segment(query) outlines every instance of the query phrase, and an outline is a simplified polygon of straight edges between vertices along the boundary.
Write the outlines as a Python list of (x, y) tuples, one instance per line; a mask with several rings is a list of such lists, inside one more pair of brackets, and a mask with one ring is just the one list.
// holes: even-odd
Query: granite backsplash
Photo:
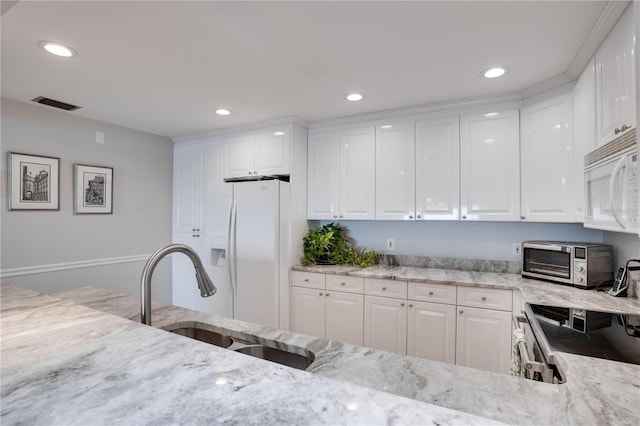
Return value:
[(521, 261), (515, 261), (486, 260), (480, 259), (466, 259), (446, 257), (433, 257), (402, 255), (377, 254), (376, 257), (376, 263), (385, 266), (405, 266), (442, 269), (484, 272), (507, 273), (521, 273)]

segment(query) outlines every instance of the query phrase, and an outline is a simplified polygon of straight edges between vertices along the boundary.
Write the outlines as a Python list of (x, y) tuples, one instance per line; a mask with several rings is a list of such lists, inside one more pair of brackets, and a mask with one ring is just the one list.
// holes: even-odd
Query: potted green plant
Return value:
[(343, 228), (338, 224), (330, 223), (318, 228), (309, 230), (307, 234), (303, 239), (304, 263), (306, 266), (319, 264), (329, 265), (338, 264), (365, 267), (374, 263), (375, 257), (375, 251), (358, 250), (351, 246), (350, 242), (342, 235)]

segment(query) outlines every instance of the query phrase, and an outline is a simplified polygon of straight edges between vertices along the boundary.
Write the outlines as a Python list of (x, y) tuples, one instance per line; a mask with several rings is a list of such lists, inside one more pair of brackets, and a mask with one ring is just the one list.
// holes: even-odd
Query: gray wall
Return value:
[[(71, 113), (31, 104), (2, 99), (1, 109), (0, 210), (1, 243), (0, 250), (0, 268), (3, 282), (46, 293), (89, 285), (138, 295), (140, 275), (147, 257), (157, 249), (171, 242), (173, 144), (170, 139), (79, 117)], [(60, 211), (8, 211), (7, 187), (7, 152), (60, 157)], [(74, 163), (114, 167), (114, 184), (113, 215), (73, 215), (73, 167)], [(165, 302), (171, 302), (171, 262), (166, 258), (154, 272), (153, 298)], [(104, 132), (106, 136), (104, 145), (95, 143), (96, 130)]]

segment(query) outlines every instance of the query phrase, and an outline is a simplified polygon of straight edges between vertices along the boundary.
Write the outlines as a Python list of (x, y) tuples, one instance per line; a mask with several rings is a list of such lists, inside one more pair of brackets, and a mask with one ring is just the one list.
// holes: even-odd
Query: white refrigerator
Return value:
[(206, 185), (203, 211), (206, 234), (204, 246), (207, 268), (218, 291), (211, 297), (200, 300), (196, 309), (244, 321), (282, 329), (289, 329), (289, 297), (288, 274), (290, 253), (289, 244), (289, 183), (277, 180), (261, 180)]

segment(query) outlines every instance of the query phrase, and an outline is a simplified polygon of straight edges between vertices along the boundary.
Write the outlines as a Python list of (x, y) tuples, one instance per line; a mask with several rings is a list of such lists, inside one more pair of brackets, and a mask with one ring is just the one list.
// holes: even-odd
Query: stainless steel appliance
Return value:
[(611, 245), (591, 243), (540, 241), (523, 241), (522, 246), (522, 277), (541, 279), (558, 283), (572, 285), (583, 288), (595, 287), (613, 281), (613, 249)]

